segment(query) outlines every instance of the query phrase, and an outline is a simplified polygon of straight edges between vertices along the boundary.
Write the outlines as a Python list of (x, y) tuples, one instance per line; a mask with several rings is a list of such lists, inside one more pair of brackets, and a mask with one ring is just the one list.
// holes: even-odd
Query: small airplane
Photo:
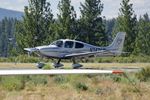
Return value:
[[(79, 41), (68, 39), (62, 39), (55, 41), (49, 45), (44, 46), (40, 46), (32, 48), (24, 48), (24, 50), (28, 51), (29, 55), (30, 54), (33, 52), (34, 52), (38, 55), (42, 57), (53, 58), (57, 59), (59, 60), (55, 63), (53, 63), (53, 66), (56, 68), (62, 67), (64, 65), (60, 63), (61, 61), (61, 59), (71, 59), (73, 62), (72, 66), (73, 68), (77, 68), (82, 67), (82, 65), (77, 63), (76, 64), (76, 59), (88, 57), (94, 57), (113, 56), (117, 56), (122, 54), (123, 53), (122, 51), (125, 38), (125, 32), (118, 32), (113, 42), (108, 46), (104, 47), (100, 47), (89, 44)], [(38, 63), (37, 67), (41, 68), (45, 65), (42, 63)]]

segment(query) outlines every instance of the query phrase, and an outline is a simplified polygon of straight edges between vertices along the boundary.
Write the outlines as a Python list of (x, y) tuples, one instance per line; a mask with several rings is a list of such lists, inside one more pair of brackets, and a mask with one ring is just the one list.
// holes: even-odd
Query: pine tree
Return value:
[(1, 33), (2, 31), (0, 39), (1, 41), (0, 47), (1, 51), (1, 56), (6, 57), (8, 56), (8, 36), (9, 32), (8, 34), (9, 24), (8, 25), (9, 21), (6, 17), (2, 20), (1, 24), (2, 22), (1, 31), (2, 29)]
[(150, 19), (148, 13), (147, 13), (143, 15), (145, 21), (150, 22)]
[(11, 52), (11, 50), (13, 47), (15, 42), (14, 39), (14, 31), (15, 27), (14, 29), (16, 19), (8, 18), (4, 18), (0, 23), (0, 56), (6, 57), (10, 56)]
[(105, 26), (103, 20), (101, 16), (101, 14), (103, 10), (103, 3), (102, 5), (101, 0), (85, 0), (85, 2), (83, 5), (81, 2), (81, 6), (80, 10), (81, 12), (80, 25), (81, 33), (80, 31), (81, 36), (81, 40), (84, 41), (85, 41), (91, 44), (97, 45), (101, 45), (101, 46), (106, 44), (107, 39), (107, 35), (105, 33)]
[(116, 20), (115, 18), (111, 19), (106, 20), (106, 32), (108, 35), (109, 44), (112, 43), (113, 39), (112, 40), (112, 36), (113, 38), (112, 33), (115, 26)]
[(57, 13), (58, 19), (56, 23), (56, 27), (55, 31), (57, 35), (56, 34), (56, 39), (62, 38), (66, 38), (73, 39), (75, 37), (76, 33), (76, 26), (77, 28), (76, 24), (77, 26), (76, 21), (76, 11), (75, 13), (74, 8), (75, 7), (71, 6), (71, 1), (69, 0), (61, 0), (58, 5), (58, 8), (60, 13), (58, 15)]
[(40, 45), (47, 44), (46, 42), (49, 41), (49, 42), (51, 41), (49, 37), (52, 35), (52, 27), (51, 27), (54, 21), (53, 18), (53, 14), (50, 12), (52, 12), (50, 8), (50, 3), (46, 2), (46, 0), (29, 0), (29, 6), (26, 6), (24, 10), (25, 14), (23, 17), (23, 21), (22, 22), (18, 22), (16, 27), (17, 27), (16, 33), (17, 43), (19, 47), (23, 50), (23, 48), (28, 47), (32, 47)]
[[(10, 33), (9, 32), (8, 38), (8, 42), (9, 40), (8, 45), (8, 50), (9, 56), (14, 56), (16, 55), (17, 54), (16, 43), (15, 31), (16, 27), (15, 27), (17, 20), (17, 19), (10, 18), (9, 21), (9, 28), (8, 29)], [(14, 54), (15, 54), (15, 55), (14, 55)]]
[(134, 13), (132, 6), (134, 5), (130, 3), (130, 0), (122, 0), (120, 11), (119, 17), (117, 19), (116, 25), (114, 30), (115, 34), (120, 31), (126, 32), (126, 37), (124, 47), (124, 51), (132, 53), (134, 51), (135, 45), (135, 41), (137, 34), (137, 22), (136, 16)]
[(138, 35), (136, 39), (136, 47), (134, 48), (136, 48), (134, 53), (138, 55), (150, 55), (150, 21), (148, 15), (149, 14), (144, 14), (142, 18), (141, 16), (138, 23)]

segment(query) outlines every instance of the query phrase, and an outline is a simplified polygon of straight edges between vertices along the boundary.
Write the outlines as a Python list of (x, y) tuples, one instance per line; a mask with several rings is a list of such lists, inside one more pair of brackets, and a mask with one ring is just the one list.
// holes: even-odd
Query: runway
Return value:
[(11, 63), (9, 64), (10, 63), (4, 64), (2, 63), (0, 67), (0, 75), (39, 75), (37, 74), (42, 75), (65, 74), (112, 74), (113, 72), (115, 73), (117, 71), (127, 73), (136, 73), (142, 70), (143, 67), (139, 66), (137, 66), (137, 65), (141, 65), (143, 64), (138, 64), (136, 65), (136, 66), (132, 64), (130, 65), (123, 64), (119, 66), (120, 65), (114, 64), (113, 65), (107, 64), (107, 67), (106, 64), (96, 64), (96, 65), (97, 66), (93, 66), (91, 65), (95, 65), (95, 64), (88, 64), (85, 66), (79, 69), (72, 69), (72, 67), (68, 67), (70, 66), (60, 69), (56, 69), (52, 68), (48, 70), (41, 69), (37, 69), (35, 66), (35, 64), (18, 64), (16, 65)]

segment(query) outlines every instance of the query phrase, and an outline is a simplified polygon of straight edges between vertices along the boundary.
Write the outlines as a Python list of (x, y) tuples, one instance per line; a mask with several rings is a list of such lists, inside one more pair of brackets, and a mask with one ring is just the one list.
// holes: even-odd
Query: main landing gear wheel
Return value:
[(65, 66), (63, 64), (59, 63), (60, 64), (56, 63), (52, 63), (52, 66), (54, 66), (54, 68), (59, 68)]
[(45, 63), (41, 62), (40, 62), (36, 64), (36, 67), (40, 69), (42, 69), (45, 65)]
[(57, 63), (52, 63), (52, 66), (54, 66), (54, 68), (60, 68), (64, 66), (64, 65), (60, 63), (61, 59), (59, 59)]
[(75, 58), (72, 59), (73, 63), (72, 65), (73, 69), (78, 69), (82, 67), (83, 65), (76, 63)]
[(82, 67), (84, 65), (78, 64), (72, 64), (73, 69), (78, 69)]

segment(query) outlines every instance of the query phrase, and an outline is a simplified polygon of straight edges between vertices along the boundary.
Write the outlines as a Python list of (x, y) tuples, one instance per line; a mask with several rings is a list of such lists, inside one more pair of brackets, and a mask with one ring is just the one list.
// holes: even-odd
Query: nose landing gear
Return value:
[(36, 64), (36, 67), (40, 69), (42, 69), (45, 65), (45, 63), (41, 62), (40, 62)]

